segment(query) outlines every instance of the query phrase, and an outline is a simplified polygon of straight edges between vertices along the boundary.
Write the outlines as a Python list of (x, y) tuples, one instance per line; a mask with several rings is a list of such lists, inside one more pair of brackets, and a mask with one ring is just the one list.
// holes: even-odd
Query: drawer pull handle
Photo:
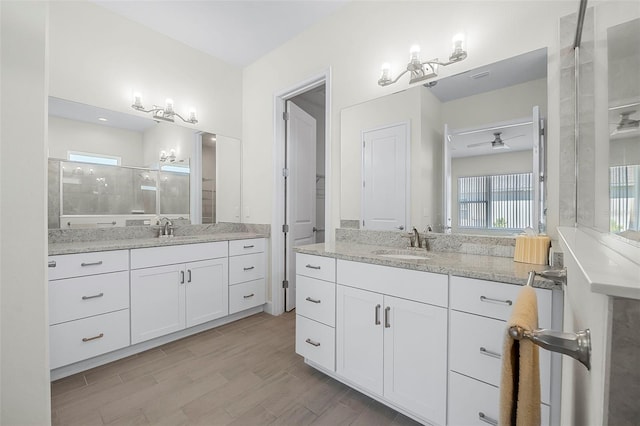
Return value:
[(53, 261), (49, 261), (48, 263), (48, 267), (51, 268), (55, 268), (57, 264), (55, 260)]
[(379, 304), (377, 304), (375, 308), (375, 325), (379, 325), (381, 324), (380, 319), (380, 311), (381, 305)]
[(185, 283), (185, 275), (184, 271), (180, 271), (181, 277), (180, 283), (183, 284)]
[(482, 412), (479, 412), (478, 414), (479, 420), (486, 423), (491, 425), (496, 426), (498, 425), (498, 421), (487, 416)]
[(187, 281), (189, 284), (192, 280), (192, 274), (190, 269), (186, 271), (188, 276)]
[(504, 304), (510, 306), (514, 303), (510, 300), (505, 300), (490, 298), (484, 296), (480, 296), (480, 299), (482, 302), (500, 304)]
[(256, 267), (253, 266), (249, 266), (251, 267), (247, 267), (243, 268), (245, 272), (246, 271), (252, 270)]
[(479, 350), (482, 355), (484, 355), (499, 359), (501, 359), (501, 355), (500, 354), (486, 349), (487, 348), (482, 347), (481, 346)]
[(321, 268), (320, 266), (314, 266), (310, 264), (307, 264), (306, 267), (307, 268), (318, 270), (322, 269)]
[(320, 342), (316, 342), (312, 340), (309, 338), (308, 338), (304, 341), (307, 343), (313, 346), (318, 347), (321, 345)]
[(97, 298), (103, 297), (104, 295), (105, 294), (101, 292), (101, 293), (95, 295), (89, 296), (82, 296), (82, 300), (87, 300)]
[(385, 328), (390, 328), (390, 323), (389, 319), (390, 315), (390, 309), (391, 309), (388, 305), (385, 309)]
[(104, 333), (100, 333), (99, 335), (87, 338), (83, 338), (82, 341), (84, 342), (88, 342), (94, 340), (99, 339), (103, 337), (104, 337)]
[(245, 249), (254, 248), (254, 245), (244, 245), (243, 248)]
[(244, 299), (247, 299), (252, 297), (256, 294), (252, 293), (251, 294), (243, 296)]
[(86, 262), (81, 263), (82, 268), (83, 267), (90, 266), (95, 266), (102, 265), (103, 263), (103, 261), (99, 261), (95, 262), (85, 263)]
[(318, 304), (321, 303), (321, 300), (317, 299), (314, 299), (310, 297), (306, 297), (308, 298), (304, 299), (310, 302)]

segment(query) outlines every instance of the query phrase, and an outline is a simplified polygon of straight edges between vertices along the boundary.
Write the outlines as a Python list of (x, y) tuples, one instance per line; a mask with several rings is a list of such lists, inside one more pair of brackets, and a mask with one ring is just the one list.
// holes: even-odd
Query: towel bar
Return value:
[(591, 347), (590, 330), (588, 329), (574, 333), (568, 333), (544, 329), (537, 329), (530, 331), (517, 326), (512, 326), (509, 330), (509, 335), (516, 340), (528, 339), (537, 345), (552, 352), (556, 352), (568, 355), (582, 363), (590, 371), (590, 363)]

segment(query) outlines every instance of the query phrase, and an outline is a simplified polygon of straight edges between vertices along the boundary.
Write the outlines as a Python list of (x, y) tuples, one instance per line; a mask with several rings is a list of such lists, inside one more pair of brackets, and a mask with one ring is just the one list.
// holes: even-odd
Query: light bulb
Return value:
[(390, 64), (385, 62), (386, 63), (383, 63), (381, 68), (382, 74), (381, 79), (386, 80), (388, 80), (390, 75)]
[(419, 59), (420, 53), (420, 46), (416, 44), (416, 45), (411, 46), (410, 51), (410, 61), (413, 62), (420, 62), (420, 57)]
[(165, 102), (165, 113), (172, 113), (173, 111), (174, 104), (173, 99), (169, 98), (167, 98)]
[(193, 108), (191, 108), (189, 112), (189, 120), (187, 120), (193, 123), (195, 123), (197, 122), (196, 115), (196, 110)]
[(141, 100), (141, 93), (137, 92), (134, 92), (133, 97), (133, 106), (136, 108), (143, 108)]
[(460, 33), (454, 36), (452, 40), (453, 46), (453, 51), (456, 52), (464, 50), (465, 46), (465, 38), (464, 34)]

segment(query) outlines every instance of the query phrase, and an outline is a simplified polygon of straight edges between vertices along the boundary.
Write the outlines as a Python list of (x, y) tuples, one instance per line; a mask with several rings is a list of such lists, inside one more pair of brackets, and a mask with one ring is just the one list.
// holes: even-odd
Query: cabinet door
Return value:
[(134, 344), (184, 329), (185, 325), (185, 301), (184, 270), (183, 265), (171, 265), (131, 271), (131, 343)]
[(447, 309), (388, 296), (384, 296), (383, 322), (384, 328), (384, 397), (414, 413), (437, 424), (445, 424), (446, 406), (447, 364)]
[(186, 264), (186, 326), (190, 327), (228, 315), (228, 267), (227, 258), (201, 261)]
[(344, 286), (337, 286), (337, 316), (336, 327), (337, 371), (341, 376), (371, 392), (379, 395), (383, 395), (383, 336), (382, 315), (383, 296), (380, 294)]

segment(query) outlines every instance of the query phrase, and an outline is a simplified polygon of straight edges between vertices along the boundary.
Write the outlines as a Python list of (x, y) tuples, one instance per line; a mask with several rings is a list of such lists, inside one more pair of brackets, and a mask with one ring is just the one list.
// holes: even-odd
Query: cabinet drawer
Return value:
[[(450, 346), (450, 369), (460, 373), (477, 379), (495, 386), (499, 386), (502, 362), (501, 355), (506, 334), (506, 322), (498, 320), (460, 312), (452, 311), (450, 318), (451, 341)], [(540, 349), (539, 354), (541, 390), (541, 400), (545, 403), (550, 403), (550, 370), (551, 352)]]
[(156, 247), (136, 249), (131, 249), (131, 269), (136, 269), (184, 263), (195, 261), (219, 258), (228, 256), (228, 241), (223, 242), (217, 242)]
[(336, 261), (334, 258), (310, 255), (298, 253), (296, 255), (296, 274), (302, 275), (327, 281), (335, 282)]
[(125, 347), (130, 344), (129, 329), (129, 309), (123, 310), (56, 325), (50, 326), (50, 368), (53, 369)]
[[(489, 281), (451, 276), (451, 309), (458, 310), (507, 321), (511, 314), (514, 303), (522, 286)], [(544, 289), (535, 289), (537, 297), (539, 325), (542, 328), (551, 328), (551, 305), (552, 291)]]
[(125, 271), (92, 276), (71, 278), (53, 281), (49, 282), (49, 307), (50, 325), (119, 310), (129, 308), (129, 274)]
[(250, 281), (265, 277), (264, 268), (265, 270), (265, 258), (264, 253), (257, 253), (248, 255), (229, 257), (229, 285)]
[(332, 327), (335, 327), (335, 297), (336, 287), (334, 283), (297, 275), (296, 278), (296, 308), (297, 314), (320, 322)]
[(247, 254), (260, 253), (265, 251), (265, 238), (260, 238), (258, 239), (253, 239), (235, 240), (229, 241), (229, 256), (234, 256)]
[(246, 282), (229, 287), (229, 315), (238, 312), (257, 306), (263, 305), (265, 302), (265, 281), (263, 277), (262, 279)]
[(54, 280), (82, 276), (99, 274), (120, 271), (124, 271), (129, 269), (129, 261), (128, 250), (96, 252), (53, 256), (49, 256), (48, 261), (48, 276), (49, 280)]
[(444, 307), (448, 306), (448, 275), (446, 275), (363, 263), (341, 260), (337, 260), (337, 283), (366, 290)]
[(332, 371), (335, 371), (335, 332), (334, 328), (328, 326), (301, 316), (302, 315), (296, 315), (296, 353)]
[[(449, 387), (448, 424), (454, 426), (485, 426), (493, 424), (498, 424), (493, 422), (499, 420), (499, 388), (490, 385), (452, 372), (450, 375)], [(550, 421), (550, 407), (545, 404), (541, 404), (541, 425), (549, 425)]]

